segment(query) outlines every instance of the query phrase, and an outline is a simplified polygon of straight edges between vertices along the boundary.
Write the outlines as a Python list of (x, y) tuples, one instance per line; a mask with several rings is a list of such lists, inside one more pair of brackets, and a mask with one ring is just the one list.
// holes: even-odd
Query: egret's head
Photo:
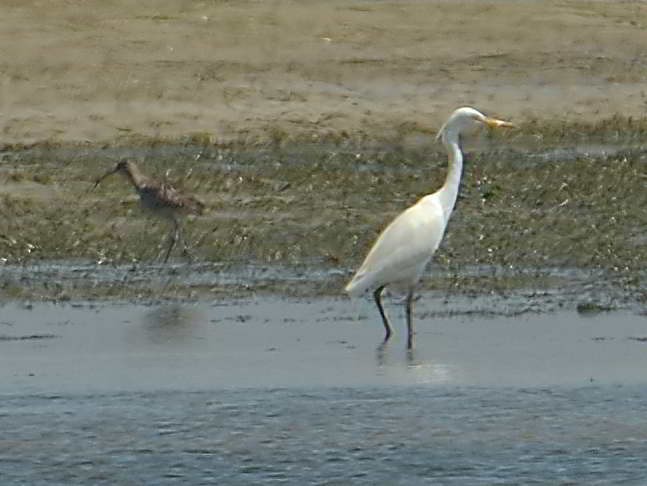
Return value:
[(438, 133), (437, 138), (441, 138), (446, 142), (456, 140), (462, 135), (469, 134), (484, 126), (492, 128), (505, 127), (513, 127), (511, 123), (486, 116), (474, 108), (468, 107), (463, 107), (454, 111), (449, 118), (441, 128)]

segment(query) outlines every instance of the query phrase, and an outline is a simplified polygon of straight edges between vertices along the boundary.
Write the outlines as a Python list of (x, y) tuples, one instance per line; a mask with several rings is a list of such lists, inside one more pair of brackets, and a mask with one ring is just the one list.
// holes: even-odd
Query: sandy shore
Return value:
[(645, 89), (647, 6), (642, 2), (519, 2), (513, 1), (453, 2), (273, 1), (201, 2), (187, 1), (138, 2), (130, 0), (107, 2), (95, 0), (81, 3), (22, 1), (2, 3), (0, 21), (0, 124), (3, 143), (28, 143), (36, 141), (99, 142), (134, 136), (171, 137), (191, 136), (214, 142), (333, 137), (374, 138), (379, 136), (398, 137), (414, 123), (435, 128), (456, 105), (470, 104), (520, 122), (531, 120), (562, 120), (590, 123), (616, 115), (643, 118), (647, 99)]

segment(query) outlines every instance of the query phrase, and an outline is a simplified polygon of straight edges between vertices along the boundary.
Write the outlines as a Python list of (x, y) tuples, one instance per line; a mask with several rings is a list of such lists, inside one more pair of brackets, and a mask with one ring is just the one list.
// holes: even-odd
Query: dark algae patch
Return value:
[(32, 335), (12, 336), (4, 335), (0, 335), (0, 342), (19, 341), (28, 341), (41, 340), (54, 339), (60, 337), (53, 334), (30, 334)]

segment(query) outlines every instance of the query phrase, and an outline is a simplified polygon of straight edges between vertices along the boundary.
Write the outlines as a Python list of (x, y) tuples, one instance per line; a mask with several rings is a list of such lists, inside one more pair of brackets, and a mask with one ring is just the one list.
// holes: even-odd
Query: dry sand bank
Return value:
[(616, 115), (644, 117), (645, 106), (647, 5), (643, 2), (533, 2), (499, 1), (465, 2), (433, 1), (368, 2), (357, 0), (323, 2), (307, 1), (239, 1), (235, 2), (98, 0), (82, 2), (3, 1), (0, 11), (0, 125), (4, 143), (28, 143), (36, 141), (109, 141), (125, 136), (177, 137), (192, 134), (217, 142), (334, 135), (367, 138), (396, 135), (410, 122), (436, 127), (453, 107), (468, 103), (520, 122), (532, 119), (548, 120), (595, 121)]

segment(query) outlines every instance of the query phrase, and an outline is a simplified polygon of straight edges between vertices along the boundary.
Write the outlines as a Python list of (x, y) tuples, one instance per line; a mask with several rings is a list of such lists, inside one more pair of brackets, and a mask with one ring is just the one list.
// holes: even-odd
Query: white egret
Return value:
[(462, 171), (463, 157), (461, 146), (461, 136), (474, 130), (480, 126), (494, 127), (512, 127), (511, 123), (486, 116), (471, 107), (463, 107), (454, 111), (439, 131), (437, 138), (441, 139), (448, 153), (448, 172), (444, 184), (437, 192), (424, 196), (415, 204), (397, 216), (382, 232), (369, 252), (361, 266), (344, 290), (351, 296), (357, 296), (369, 290), (373, 290), (373, 295), (385, 328), (385, 342), (391, 337), (392, 329), (382, 303), (382, 294), (387, 285), (406, 290), (406, 315), (408, 335), (407, 346), (410, 350), (413, 342), (412, 305), (415, 288), (425, 268), (440, 244), (457, 198)]

